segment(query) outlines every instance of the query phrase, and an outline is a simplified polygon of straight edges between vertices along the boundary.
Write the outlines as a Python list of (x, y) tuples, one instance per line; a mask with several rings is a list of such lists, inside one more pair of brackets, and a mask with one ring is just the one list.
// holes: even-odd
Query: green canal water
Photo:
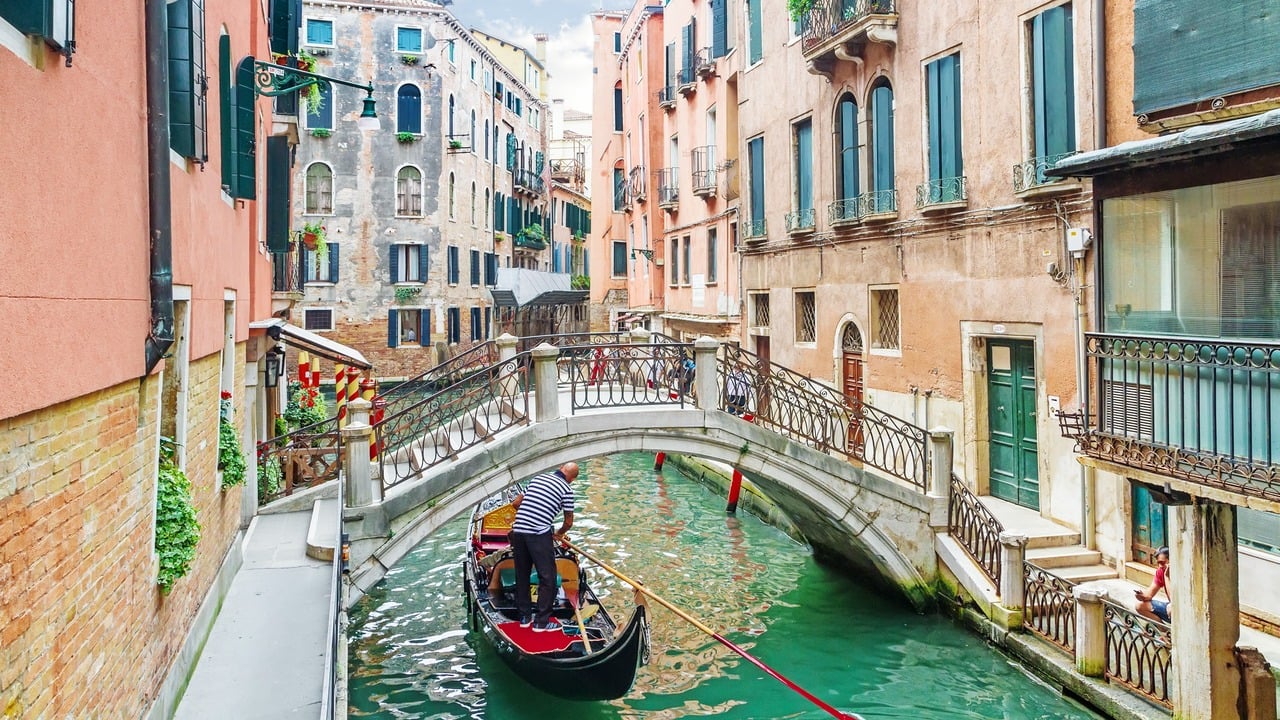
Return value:
[[(809, 549), (749, 515), (726, 517), (723, 498), (669, 467), (661, 474), (653, 473), (651, 455), (625, 454), (586, 462), (578, 483), (578, 512), (571, 536), (589, 551), (678, 604), (826, 702), (870, 720), (887, 718), (952, 720), (971, 718), (1013, 720), (1099, 717), (1057, 693), (945, 617), (915, 614), (898, 600), (814, 561)], [(748, 720), (831, 717), (669, 612), (651, 602), (653, 653), (628, 696), (609, 703), (568, 703), (535, 690), (510, 672), (478, 632), (467, 632), (460, 579), (467, 519), (462, 516), (432, 535), (396, 567), (353, 611), (350, 656), (350, 715), (369, 718), (587, 720), (614, 718), (657, 720), (708, 716)], [(628, 615), (633, 593), (613, 577), (594, 567), (588, 576), (617, 618)]]

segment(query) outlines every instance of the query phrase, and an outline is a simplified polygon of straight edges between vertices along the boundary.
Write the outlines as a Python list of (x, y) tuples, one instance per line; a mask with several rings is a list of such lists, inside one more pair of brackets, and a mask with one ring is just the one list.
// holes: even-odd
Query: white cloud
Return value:
[[(584, 14), (574, 22), (562, 22), (557, 32), (548, 34), (547, 68), (552, 77), (549, 92), (550, 99), (563, 98), (567, 108), (588, 112), (592, 111), (592, 98), (594, 38), (589, 15)], [(476, 28), (521, 46), (533, 53), (535, 46), (534, 35), (537, 30), (520, 21), (506, 18), (491, 18), (482, 10), (476, 12)]]

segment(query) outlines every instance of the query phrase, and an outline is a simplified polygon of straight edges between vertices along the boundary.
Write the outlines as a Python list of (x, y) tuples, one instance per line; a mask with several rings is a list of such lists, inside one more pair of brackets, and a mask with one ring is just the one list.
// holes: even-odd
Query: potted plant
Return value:
[(244, 482), (246, 467), (246, 462), (235, 425), (232, 419), (233, 410), (232, 403), (232, 394), (228, 391), (222, 391), (220, 403), (219, 425), (218, 460), (217, 467), (221, 474), (221, 488), (225, 491)]
[(311, 136), (318, 138), (329, 138), (332, 134), (332, 130), (325, 128), (316, 128), (309, 131)]
[(402, 303), (410, 302), (422, 292), (422, 288), (418, 287), (397, 287), (395, 290), (395, 298), (397, 302)]
[(418, 136), (414, 133), (410, 132), (396, 132), (396, 138), (400, 143), (405, 144), (415, 142)]
[(420, 59), (419, 56), (411, 54), (405, 54), (401, 56), (401, 62), (406, 65), (411, 66), (417, 65)]
[(457, 150), (462, 148), (462, 144), (461, 140), (449, 139), (448, 144), (449, 149), (453, 150)]
[(315, 252), (319, 258), (327, 256), (327, 232), (325, 226), (315, 222), (305, 224), (301, 233), (301, 237), (303, 244), (306, 248)]

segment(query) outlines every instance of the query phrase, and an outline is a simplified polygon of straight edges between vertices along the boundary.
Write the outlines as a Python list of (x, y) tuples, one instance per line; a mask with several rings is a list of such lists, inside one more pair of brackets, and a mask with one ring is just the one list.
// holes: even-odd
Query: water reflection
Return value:
[[(667, 468), (663, 476), (652, 472), (652, 456), (627, 454), (585, 462), (573, 535), (588, 551), (676, 603), (832, 705), (857, 712), (867, 718), (1093, 718), (945, 619), (919, 616), (813, 562), (808, 549), (750, 516), (726, 517), (723, 498)], [(466, 633), (461, 584), (461, 560), (465, 551), (466, 518), (459, 518), (428, 538), (363, 599), (352, 615), (350, 709), (353, 717), (451, 719), (480, 718), (662, 719), (712, 716), (755, 720), (829, 717), (665, 609), (651, 602), (653, 654), (628, 696), (608, 703), (568, 703), (535, 690), (511, 673), (479, 633)], [(632, 606), (633, 590), (599, 568), (589, 567), (590, 578), (615, 617), (625, 618)]]

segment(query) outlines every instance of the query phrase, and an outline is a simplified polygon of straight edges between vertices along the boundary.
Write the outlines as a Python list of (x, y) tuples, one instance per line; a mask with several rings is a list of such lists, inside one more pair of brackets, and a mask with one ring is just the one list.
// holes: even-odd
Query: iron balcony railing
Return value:
[(628, 187), (630, 195), (637, 202), (644, 202), (646, 198), (646, 174), (645, 167), (637, 165), (631, 168), (628, 177)]
[(514, 171), (514, 182), (516, 187), (527, 191), (534, 194), (542, 194), (545, 188), (545, 184), (541, 174), (532, 170), (524, 169), (518, 169)]
[(614, 212), (619, 212), (630, 211), (631, 198), (629, 185), (624, 180), (621, 185), (616, 186), (614, 190), (613, 208)]
[(660, 207), (678, 206), (679, 198), (678, 186), (679, 176), (679, 171), (677, 167), (659, 169), (658, 180), (658, 200)]
[(813, 232), (816, 228), (816, 214), (814, 208), (801, 208), (786, 214), (784, 219), (787, 232), (791, 234), (801, 234)]
[(894, 0), (814, 0), (802, 20), (802, 50), (807, 55), (824, 51), (831, 45), (850, 40), (866, 32), (870, 20), (875, 16), (888, 16), (884, 19), (896, 21), (896, 9)]
[(716, 188), (716, 147), (712, 145), (693, 148), (692, 155), (693, 170), (692, 175), (692, 185), (694, 193), (701, 195), (714, 192)]
[(967, 202), (967, 183), (965, 175), (956, 177), (938, 178), (932, 179), (917, 186), (916, 197), (916, 206), (918, 210), (931, 206)]
[(676, 90), (674, 86), (669, 85), (660, 88), (657, 92), (659, 106), (667, 109), (674, 108), (676, 104)]
[(860, 194), (857, 199), (858, 207), (857, 213), (860, 218), (867, 218), (879, 215), (892, 215), (898, 213), (898, 201), (896, 189), (887, 189)]
[(953, 474), (950, 479), (950, 487), (948, 532), (963, 548), (998, 588), (1001, 580), (1001, 551), (999, 537), (1004, 528), (1000, 521), (958, 477)]
[(1076, 439), (1078, 451), (1090, 457), (1251, 496), (1280, 501), (1280, 343), (1118, 333), (1086, 333), (1087, 389), (1082, 410), (1058, 416), (1064, 435)]
[(1013, 165), (1013, 183), (1015, 192), (1019, 193), (1045, 185), (1058, 182), (1060, 178), (1048, 177), (1045, 172), (1059, 161), (1076, 154), (1073, 152), (1035, 157), (1025, 162)]
[(764, 239), (767, 235), (767, 227), (765, 218), (748, 218), (744, 219), (742, 232), (744, 239), (751, 240)]
[(705, 47), (697, 51), (695, 58), (695, 72), (699, 75), (705, 77), (714, 74), (716, 61), (711, 47)]
[(829, 224), (834, 227), (855, 223), (861, 219), (859, 211), (859, 202), (858, 197), (835, 200), (828, 207), (828, 216)]
[(678, 91), (683, 94), (688, 94), (695, 90), (697, 81), (696, 66), (690, 66), (684, 67), (679, 70), (677, 76)]
[(295, 249), (285, 253), (272, 253), (272, 292), (289, 293), (302, 293), (304, 288), (303, 275), (303, 268), (299, 252)]

